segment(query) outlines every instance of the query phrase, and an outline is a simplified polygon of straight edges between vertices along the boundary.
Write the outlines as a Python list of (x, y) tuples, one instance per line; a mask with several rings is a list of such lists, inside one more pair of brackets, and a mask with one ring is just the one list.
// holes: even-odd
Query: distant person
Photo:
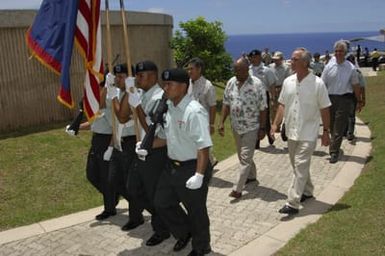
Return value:
[[(210, 135), (213, 135), (215, 131), (216, 105), (216, 92), (215, 88), (210, 81), (203, 76), (204, 70), (204, 61), (196, 57), (191, 59), (188, 63), (187, 69), (190, 79), (190, 84), (188, 89), (188, 93), (205, 108), (209, 115)], [(213, 168), (218, 162), (212, 152), (211, 147), (209, 157)]]
[(370, 56), (369, 50), (366, 46), (364, 49), (364, 59), (365, 67), (369, 66), (368, 65), (368, 61)]
[(378, 63), (378, 61), (381, 55), (378, 51), (377, 48), (374, 48), (374, 49), (371, 53), (372, 67), (373, 71), (377, 71)]
[(249, 64), (246, 59), (240, 58), (234, 64), (234, 68), (235, 76), (228, 81), (224, 92), (221, 117), (218, 127), (218, 132), (223, 137), (225, 133), (224, 123), (229, 114), (232, 129), (236, 144), (238, 158), (240, 163), (239, 173), (234, 184), (233, 189), (229, 195), (231, 197), (240, 198), (245, 184), (251, 182), (256, 181), (257, 175), (256, 167), (253, 159), (255, 147), (255, 141), (264, 137), (266, 132), (266, 124), (265, 120), (267, 116), (266, 92), (261, 80), (256, 77), (249, 74)]
[[(349, 117), (347, 129), (346, 136), (349, 141), (351, 141), (355, 138), (354, 134), (355, 126), (355, 115), (357, 104), (358, 99), (354, 96), (354, 109), (350, 112)], [(356, 68), (357, 76), (358, 74), (359, 83), (361, 91), (361, 102), (362, 100), (361, 106), (364, 107), (366, 103), (365, 100), (365, 90), (366, 82), (364, 77), (362, 73), (359, 68)], [(355, 57), (353, 55), (349, 55), (347, 58), (348, 62), (349, 61), (354, 65), (356, 65)]]
[[(249, 59), (250, 63), (249, 70), (249, 74), (256, 77), (262, 81), (264, 87), (266, 92), (266, 96), (267, 110), (265, 122), (262, 126), (266, 128), (266, 131), (269, 131), (271, 126), (270, 115), (270, 99), (274, 99), (275, 95), (275, 87), (277, 82), (277, 78), (273, 71), (270, 67), (264, 65), (262, 61), (261, 52), (257, 49), (253, 49), (249, 54)], [(274, 139), (267, 132), (268, 141), (271, 146), (274, 142)], [(260, 145), (260, 138), (258, 138), (255, 145), (255, 149), (259, 149)]]
[[(276, 113), (278, 105), (278, 98), (280, 94), (282, 86), (284, 80), (291, 75), (291, 70), (290, 68), (285, 62), (284, 56), (282, 52), (278, 51), (276, 51), (272, 57), (273, 63), (271, 63), (269, 67), (271, 68), (277, 78), (277, 82), (276, 80), (274, 91), (275, 89), (274, 96), (271, 100), (271, 120), (274, 120)], [(280, 131), (280, 125), (277, 130)]]
[(361, 51), (361, 47), (358, 43), (356, 50), (356, 58), (358, 63), (360, 63)]
[(262, 62), (267, 66), (271, 64), (272, 60), (272, 55), (270, 53), (268, 48), (265, 48), (262, 54)]
[(321, 77), (321, 75), (325, 66), (325, 64), (324, 63), (320, 61), (320, 53), (316, 52), (313, 56), (314, 60), (311, 62), (310, 67), (312, 70), (313, 74), (319, 77)]
[(324, 60), (324, 64), (327, 65), (331, 58), (330, 54), (328, 50), (325, 51)]
[(328, 146), (330, 142), (329, 131), (329, 106), (331, 105), (326, 87), (321, 79), (310, 72), (308, 68), (311, 60), (311, 54), (305, 48), (298, 48), (293, 53), (291, 58), (292, 62), (292, 69), (296, 73), (285, 79), (279, 100), (279, 105), (277, 114), (270, 132), (273, 136), (278, 126), (284, 116), (287, 129), (289, 158), (293, 169), (293, 179), (288, 191), (288, 198), (286, 203), (279, 211), (279, 213), (292, 215), (298, 213), (299, 209), (300, 203), (308, 199), (313, 198), (313, 193), (314, 187), (311, 180), (310, 173), (310, 169), (311, 157), (316, 147), (319, 128), (320, 119), (322, 119), (323, 129), (321, 140), (321, 145)]
[(331, 143), (329, 148), (330, 158), (329, 163), (335, 163), (338, 161), (340, 154), (340, 149), (344, 133), (348, 124), (348, 117), (354, 107), (354, 97), (358, 98), (357, 111), (360, 111), (362, 107), (361, 94), (357, 72), (355, 70), (355, 66), (345, 59), (345, 56), (347, 52), (347, 44), (341, 40), (334, 43), (335, 55), (335, 61), (331, 61), (326, 65), (321, 77), (328, 89), (329, 97), (332, 103), (331, 110)]

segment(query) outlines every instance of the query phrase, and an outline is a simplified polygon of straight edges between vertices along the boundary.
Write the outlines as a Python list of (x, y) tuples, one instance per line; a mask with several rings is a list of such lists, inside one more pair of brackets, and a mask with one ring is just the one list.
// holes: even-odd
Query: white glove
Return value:
[(105, 152), (104, 152), (103, 156), (103, 160), (106, 161), (110, 161), (112, 154), (113, 150), (113, 146), (109, 146)]
[(133, 77), (127, 77), (125, 80), (125, 86), (126, 92), (130, 93), (131, 91), (131, 93), (135, 91), (134, 90), (130, 88), (135, 88), (135, 78)]
[(68, 128), (70, 128), (70, 125), (67, 125), (65, 129), (65, 131), (68, 135), (73, 136), (75, 136), (75, 131)]
[(105, 87), (112, 86), (114, 85), (115, 81), (115, 77), (112, 73), (108, 73), (106, 76)]
[(145, 159), (148, 154), (147, 150), (143, 149), (140, 148), (142, 142), (140, 141), (136, 143), (136, 146), (135, 151), (138, 156), (139, 159), (143, 161), (145, 161)]
[(136, 90), (134, 93), (130, 93), (129, 91), (128, 95), (129, 93), (128, 98), (128, 103), (134, 108), (138, 107), (137, 106), (141, 104), (140, 95)]
[(107, 88), (107, 99), (111, 99), (110, 100), (114, 99), (114, 98), (119, 96), (119, 92), (120, 92), (119, 88), (116, 87), (112, 85), (108, 85)]
[(204, 175), (200, 174), (201, 173), (196, 172), (194, 176), (190, 177), (186, 182), (186, 188), (192, 189), (193, 190), (198, 189), (202, 186), (203, 180)]

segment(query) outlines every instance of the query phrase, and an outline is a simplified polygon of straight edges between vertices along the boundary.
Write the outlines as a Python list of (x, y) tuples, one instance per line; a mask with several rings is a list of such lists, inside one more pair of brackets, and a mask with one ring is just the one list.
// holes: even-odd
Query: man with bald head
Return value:
[(255, 147), (255, 142), (257, 138), (261, 139), (265, 136), (266, 114), (266, 110), (267, 106), (265, 89), (261, 80), (256, 77), (249, 74), (249, 64), (248, 60), (244, 58), (240, 58), (234, 64), (234, 68), (235, 76), (228, 81), (224, 92), (221, 118), (218, 129), (220, 135), (224, 137), (224, 123), (228, 115), (230, 115), (231, 125), (236, 143), (238, 156), (240, 163), (240, 167), (239, 174), (235, 183), (232, 191), (229, 195), (230, 197), (241, 198), (243, 188), (245, 184), (252, 181), (256, 181), (256, 167), (253, 158)]

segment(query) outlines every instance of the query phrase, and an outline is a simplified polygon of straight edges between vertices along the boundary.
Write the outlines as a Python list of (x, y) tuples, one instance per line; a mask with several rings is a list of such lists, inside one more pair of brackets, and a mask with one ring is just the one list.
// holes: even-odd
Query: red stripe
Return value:
[(33, 52), (37, 54), (36, 55), (49, 66), (53, 69), (59, 73), (61, 73), (61, 64), (50, 55), (42, 48), (39, 45), (33, 38), (29, 29), (27, 32), (27, 41), (28, 45)]

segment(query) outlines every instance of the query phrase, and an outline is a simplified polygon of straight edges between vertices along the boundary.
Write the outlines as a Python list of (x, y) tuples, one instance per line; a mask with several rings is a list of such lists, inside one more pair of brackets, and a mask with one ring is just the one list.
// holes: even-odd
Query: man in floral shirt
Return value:
[(256, 167), (253, 158), (255, 147), (255, 142), (257, 138), (261, 139), (265, 136), (266, 110), (267, 106), (265, 89), (261, 81), (256, 77), (248, 75), (249, 63), (246, 58), (241, 58), (234, 63), (235, 76), (228, 81), (224, 92), (221, 119), (219, 124), (218, 131), (221, 136), (224, 136), (224, 123), (228, 115), (230, 114), (231, 125), (236, 143), (238, 156), (240, 163), (240, 170), (232, 191), (228, 196), (236, 198), (241, 197), (244, 185), (248, 182), (256, 180)]

